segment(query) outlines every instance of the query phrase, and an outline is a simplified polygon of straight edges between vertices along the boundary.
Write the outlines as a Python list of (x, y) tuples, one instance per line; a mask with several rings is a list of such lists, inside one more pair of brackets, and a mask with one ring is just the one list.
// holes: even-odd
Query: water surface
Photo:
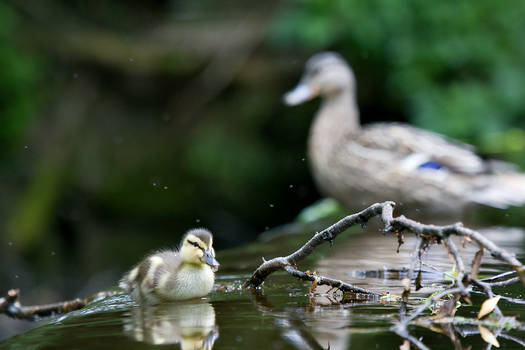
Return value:
[[(265, 282), (264, 288), (254, 293), (241, 288), (242, 283), (259, 263), (263, 255), (267, 258), (290, 252), (308, 237), (309, 233), (276, 236), (263, 243), (259, 243), (217, 254), (222, 264), (217, 279), (218, 290), (200, 300), (145, 307), (138, 306), (125, 295), (117, 295), (94, 303), (79, 311), (42, 321), (29, 331), (0, 342), (0, 348), (19, 349), (101, 349), (108, 348), (151, 349), (155, 348), (210, 349), (327, 349), (397, 349), (403, 341), (388, 329), (397, 319), (399, 304), (395, 301), (357, 301), (341, 304), (337, 296), (325, 295), (320, 287), (313, 296), (308, 293), (309, 285), (281, 273), (274, 274)], [(380, 292), (401, 295), (401, 279), (409, 263), (415, 241), (408, 236), (399, 253), (396, 253), (397, 241), (395, 237), (383, 236), (371, 227), (365, 231), (356, 229), (337, 238), (333, 248), (323, 247), (300, 267)], [(425, 297), (434, 290), (450, 283), (441, 271), (452, 271), (453, 265), (440, 246), (434, 246), (424, 255), (423, 275), (425, 288), (412, 296)], [(512, 251), (523, 261), (525, 236), (521, 230), (494, 228), (482, 232), (502, 246)], [(449, 349), (454, 347), (446, 335), (413, 326), (412, 333), (433, 349)], [(455, 332), (463, 347), (476, 349), (486, 347), (476, 327), (458, 327)], [(508, 331), (498, 338), (502, 349), (523, 348), (519, 341), (525, 341), (524, 332)], [(505, 270), (505, 265), (487, 257), (480, 273), (484, 275), (492, 275)], [(500, 306), (506, 315), (525, 315), (525, 306), (501, 300)], [(482, 297), (473, 295), (474, 306), (460, 306), (458, 314), (473, 317), (477, 314)], [(525, 298), (523, 286), (516, 285), (500, 293), (516, 298)], [(470, 245), (463, 248), (458, 240), (458, 245), (465, 262), (469, 264), (476, 249)], [(418, 299), (414, 298), (412, 307), (418, 304)]]

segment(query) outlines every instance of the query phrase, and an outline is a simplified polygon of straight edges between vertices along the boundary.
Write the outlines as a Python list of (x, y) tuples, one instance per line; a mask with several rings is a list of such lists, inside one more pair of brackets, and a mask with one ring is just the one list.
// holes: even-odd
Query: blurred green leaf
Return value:
[(16, 13), (7, 5), (0, 3), (0, 118), (1, 122), (0, 133), (0, 145), (7, 146), (16, 142), (23, 132), (36, 111), (37, 104), (40, 99), (38, 94), (37, 83), (40, 79), (39, 60), (36, 56), (26, 53), (16, 46), (15, 38), (22, 24)]

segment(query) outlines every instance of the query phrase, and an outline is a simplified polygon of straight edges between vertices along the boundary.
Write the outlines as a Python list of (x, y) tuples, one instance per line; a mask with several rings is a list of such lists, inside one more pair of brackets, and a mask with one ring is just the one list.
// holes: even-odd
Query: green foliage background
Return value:
[(14, 10), (0, 2), (0, 114), (2, 122), (0, 130), (0, 146), (4, 152), (20, 140), (31, 121), (37, 111), (38, 102), (41, 97), (38, 92), (38, 86), (41, 76), (39, 69), (43, 66), (42, 60), (38, 57), (30, 54), (16, 45), (13, 39), (18, 29), (22, 25), (21, 20)]

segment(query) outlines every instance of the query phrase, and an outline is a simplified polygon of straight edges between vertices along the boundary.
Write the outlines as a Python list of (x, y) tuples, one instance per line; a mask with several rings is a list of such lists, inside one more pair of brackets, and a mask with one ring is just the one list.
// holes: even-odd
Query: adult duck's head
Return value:
[(213, 270), (217, 270), (219, 265), (218, 261), (215, 258), (215, 252), (212, 245), (213, 241), (213, 236), (207, 229), (192, 229), (186, 233), (182, 240), (180, 250), (180, 255), (184, 263), (194, 264), (198, 265), (205, 264), (210, 266)]
[(288, 105), (296, 105), (309, 100), (317, 96), (321, 96), (328, 99), (333, 98), (345, 93), (355, 94), (355, 78), (352, 70), (343, 58), (338, 54), (334, 52), (322, 52), (313, 56), (307, 61), (303, 75), (300, 81), (296, 87), (284, 95), (284, 102)]

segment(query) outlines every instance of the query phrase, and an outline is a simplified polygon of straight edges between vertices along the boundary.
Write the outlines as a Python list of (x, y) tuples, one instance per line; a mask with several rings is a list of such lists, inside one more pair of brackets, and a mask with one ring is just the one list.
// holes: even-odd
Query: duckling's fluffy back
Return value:
[(124, 275), (119, 284), (119, 286), (131, 295), (135, 300), (149, 304), (155, 304), (165, 301), (170, 301), (188, 299), (200, 297), (207, 295), (213, 286), (214, 280), (214, 274), (211, 268), (207, 265), (188, 264), (183, 263), (178, 251), (167, 250), (165, 251), (160, 251), (149, 256)]

